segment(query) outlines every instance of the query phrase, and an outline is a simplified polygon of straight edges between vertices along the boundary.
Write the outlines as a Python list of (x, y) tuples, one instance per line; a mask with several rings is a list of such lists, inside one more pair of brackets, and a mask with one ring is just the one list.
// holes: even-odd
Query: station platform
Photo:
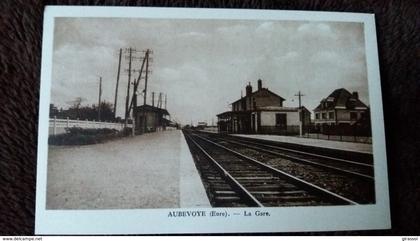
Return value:
[(262, 135), (258, 134), (254, 135), (236, 134), (231, 134), (232, 136), (236, 136), (248, 138), (265, 140), (303, 145), (316, 147), (332, 149), (348, 151), (372, 154), (372, 144), (350, 142), (338, 141), (318, 139), (307, 138), (295, 137), (291, 136), (269, 135)]
[(81, 146), (50, 146), (48, 157), (47, 186), (47, 209), (127, 209), (211, 207), (183, 134), (180, 130), (172, 130), (145, 134), (138, 136), (125, 138), (100, 144)]

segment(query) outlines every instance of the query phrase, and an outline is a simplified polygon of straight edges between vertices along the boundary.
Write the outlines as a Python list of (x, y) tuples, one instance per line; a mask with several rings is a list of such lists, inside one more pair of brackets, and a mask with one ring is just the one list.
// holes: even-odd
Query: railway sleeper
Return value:
[(279, 178), (278, 177), (268, 176), (248, 176), (244, 177), (242, 176), (240, 177), (235, 177), (235, 179), (240, 180), (258, 180), (256, 181), (265, 180), (279, 180)]
[(255, 190), (259, 191), (258, 190), (274, 189), (278, 190), (282, 189), (282, 185), (280, 185), (276, 183), (274, 184), (257, 185), (249, 186), (248, 189), (250, 191)]
[(214, 190), (232, 190), (232, 187), (229, 185), (225, 183), (212, 183), (212, 185), (211, 185)]
[(257, 191), (262, 190), (260, 191), (269, 190), (277, 190), (281, 191), (286, 192), (286, 191), (291, 192), (299, 191), (300, 189), (299, 190), (296, 186), (289, 184), (283, 184), (281, 185), (277, 183), (273, 183), (267, 184), (269, 183), (264, 184), (254, 183), (249, 183), (249, 187), (248, 185), (247, 188), (249, 191)]
[(306, 193), (306, 192), (302, 190), (303, 191), (249, 191), (253, 194), (258, 195), (301, 195)]
[(242, 199), (238, 196), (215, 196), (215, 200), (219, 202), (221, 201), (226, 202), (239, 201)]
[(256, 198), (262, 201), (275, 201), (277, 200), (282, 202), (287, 201), (307, 201), (318, 200), (320, 199), (315, 196), (310, 195), (306, 196), (291, 196), (273, 195), (256, 195)]
[(209, 181), (210, 180), (214, 181), (223, 180), (223, 178), (219, 176), (214, 176), (206, 175), (206, 177)]
[(272, 175), (270, 174), (264, 173), (260, 173), (246, 172), (234, 171), (236, 172), (231, 172), (230, 171), (231, 175), (238, 176), (243, 176), (260, 177), (272, 177)]
[(313, 206), (317, 205), (319, 206), (323, 205), (327, 205), (331, 203), (324, 203), (317, 201), (311, 201), (309, 202), (284, 202), (278, 203), (280, 202), (275, 202), (268, 204), (265, 205), (268, 206), (278, 206), (282, 207), (299, 206)]
[(225, 195), (235, 195), (236, 193), (235, 191), (229, 190), (216, 190), (215, 193), (217, 195), (222, 195), (220, 196)]
[(216, 202), (215, 205), (215, 207), (249, 207), (246, 203), (236, 202)]

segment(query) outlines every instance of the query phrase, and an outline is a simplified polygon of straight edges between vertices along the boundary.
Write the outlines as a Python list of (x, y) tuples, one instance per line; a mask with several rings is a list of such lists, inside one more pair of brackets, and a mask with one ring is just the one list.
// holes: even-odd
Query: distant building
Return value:
[[(252, 92), (252, 87), (249, 83), (246, 87), (246, 95), (233, 102), (231, 111), (224, 112), (217, 115), (218, 119), (218, 126), (219, 132), (236, 133), (255, 133), (278, 134), (298, 134), (300, 121), (299, 114), (299, 108), (283, 107), (284, 98), (269, 90), (262, 87), (262, 80), (258, 79), (258, 89), (254, 92)], [(302, 107), (302, 115), (303, 125), (310, 123), (310, 113), (306, 108)]]
[(161, 130), (165, 130), (170, 123), (169, 118), (168, 120), (169, 112), (165, 109), (164, 109), (149, 105), (141, 105), (143, 106), (138, 106), (134, 108), (133, 113), (135, 120), (136, 132), (141, 133), (148, 132), (152, 132)]
[(370, 129), (370, 119), (368, 106), (359, 99), (358, 92), (351, 93), (347, 90), (343, 88), (334, 90), (328, 97), (321, 100), (319, 105), (314, 110), (315, 116), (314, 123), (317, 128), (321, 129), (321, 132), (324, 132), (328, 129), (334, 129), (334, 127), (339, 127), (343, 132), (350, 132), (345, 130), (356, 126)]
[(198, 122), (197, 127), (203, 127), (201, 128), (207, 127), (207, 123), (205, 122)]

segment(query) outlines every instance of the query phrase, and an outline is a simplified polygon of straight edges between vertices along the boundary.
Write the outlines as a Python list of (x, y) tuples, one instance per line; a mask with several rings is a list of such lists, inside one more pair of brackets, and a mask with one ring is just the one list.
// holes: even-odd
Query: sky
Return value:
[[(255, 91), (257, 87), (257, 80), (262, 78), (263, 86), (286, 99), (283, 105), (289, 107), (298, 107), (298, 100), (295, 94), (299, 91), (303, 92), (302, 104), (312, 111), (322, 99), (338, 88), (345, 88), (351, 92), (357, 91), (361, 100), (369, 106), (368, 89), (363, 27), (362, 23), (290, 21), (173, 19), (113, 18), (56, 18), (54, 34), (53, 63), (51, 103), (59, 107), (66, 108), (72, 105), (77, 97), (82, 97), (82, 105), (98, 104), (99, 75), (103, 78), (102, 89), (102, 100), (114, 103), (114, 99), (117, 75), (119, 49), (131, 47), (140, 50), (153, 49), (151, 68), (152, 72), (149, 76), (147, 104), (151, 104), (151, 91), (167, 94), (167, 108), (172, 118), (183, 124), (218, 121), (216, 115), (232, 108), (228, 105), (241, 97), (241, 91), (245, 95), (245, 86), (250, 82)], [(128, 75), (122, 71), (118, 94), (117, 115), (123, 117)], [(139, 60), (134, 60), (131, 67), (138, 70), (142, 64)], [(123, 56), (122, 69), (128, 69), (128, 62)], [(138, 103), (143, 105), (143, 98), (139, 95)], [(143, 90), (144, 80), (139, 88)]]

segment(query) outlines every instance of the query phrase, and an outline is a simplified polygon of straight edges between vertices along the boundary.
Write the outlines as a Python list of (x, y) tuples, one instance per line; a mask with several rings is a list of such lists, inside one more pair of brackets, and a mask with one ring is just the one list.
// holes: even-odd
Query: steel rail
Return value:
[(258, 164), (260, 166), (265, 168), (278, 175), (284, 176), (284, 177), (288, 178), (293, 181), (297, 184), (306, 188), (308, 188), (314, 191), (329, 197), (338, 201), (353, 205), (360, 205), (356, 202), (340, 195), (332, 192), (316, 185), (296, 177), (285, 172), (268, 165), (257, 160), (230, 149), (212, 141), (198, 135), (194, 134), (193, 135), (199, 138), (223, 149), (247, 160), (252, 163)]
[(243, 196), (249, 201), (254, 204), (258, 207), (264, 207), (264, 205), (260, 202), (244, 187), (226, 170), (207, 152), (203, 149), (201, 145), (196, 142), (192, 137), (188, 135), (184, 135), (187, 136), (190, 140), (205, 156), (211, 160), (211, 161), (223, 175), (227, 178), (229, 182), (233, 183)]
[(336, 161), (348, 163), (356, 165), (364, 166), (373, 168), (373, 165), (365, 163), (358, 162), (347, 160), (341, 158), (337, 158), (323, 155), (312, 153), (301, 151), (291, 149), (282, 147), (265, 144), (259, 143), (256, 141), (242, 140), (244, 139), (238, 140), (238, 138), (234, 138), (232, 138), (237, 140), (235, 141), (247, 142), (245, 143), (256, 144), (262, 146), (268, 147), (276, 149), (281, 150), (298, 153), (300, 154), (307, 155), (315, 157), (321, 157), (319, 158), (329, 159), (333, 161)]
[(219, 140), (220, 140), (244, 146), (248, 148), (254, 149), (259, 151), (264, 152), (278, 156), (288, 159), (290, 159), (293, 161), (305, 163), (311, 165), (325, 168), (343, 173), (349, 175), (351, 175), (363, 178), (372, 181), (374, 180), (374, 177), (357, 172), (347, 170), (329, 165), (316, 162), (312, 161), (302, 158), (296, 157), (282, 153), (270, 150), (265, 149), (260, 147), (253, 146), (236, 141), (217, 138)]

